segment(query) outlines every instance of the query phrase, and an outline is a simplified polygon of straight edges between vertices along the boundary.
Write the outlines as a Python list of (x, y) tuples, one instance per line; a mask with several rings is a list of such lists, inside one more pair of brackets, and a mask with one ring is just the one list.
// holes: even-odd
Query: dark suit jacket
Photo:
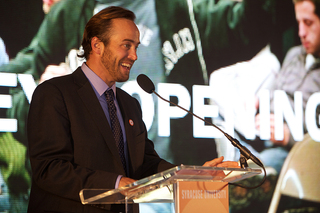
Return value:
[[(90, 206), (85, 206), (80, 203), (79, 193), (82, 188), (114, 189), (118, 175), (125, 175), (111, 129), (99, 102), (90, 83), (79, 67), (72, 75), (54, 78), (39, 85), (33, 95), (28, 118), (28, 135), (30, 158), (33, 173), (29, 207), (29, 212), (42, 212), (46, 211), (59, 212), (99, 212), (100, 209)], [(130, 178), (139, 179), (170, 168), (174, 166), (159, 157), (154, 149), (153, 143), (147, 137), (147, 131), (142, 120), (142, 113), (138, 101), (117, 87), (117, 98), (124, 120), (129, 156)], [(103, 206), (110, 210), (123, 205)], [(129, 120), (133, 120), (133, 125), (129, 124)]]

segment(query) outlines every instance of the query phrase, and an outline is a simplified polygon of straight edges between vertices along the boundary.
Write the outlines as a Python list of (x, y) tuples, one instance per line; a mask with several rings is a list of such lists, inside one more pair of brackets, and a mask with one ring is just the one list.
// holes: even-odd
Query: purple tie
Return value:
[(124, 152), (124, 142), (122, 130), (116, 113), (116, 108), (114, 102), (114, 93), (112, 89), (108, 89), (105, 94), (106, 94), (106, 98), (108, 106), (109, 114), (110, 118), (111, 126), (112, 131), (117, 145), (119, 153), (125, 172), (127, 172), (126, 169), (126, 164)]

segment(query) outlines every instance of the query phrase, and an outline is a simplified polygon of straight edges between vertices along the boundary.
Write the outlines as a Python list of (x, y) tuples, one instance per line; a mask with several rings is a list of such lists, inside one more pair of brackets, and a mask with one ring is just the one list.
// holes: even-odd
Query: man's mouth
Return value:
[(306, 48), (310, 47), (309, 46), (309, 42), (305, 41), (302, 41), (302, 45)]
[(132, 65), (133, 64), (125, 63), (120, 63), (122, 64), (120, 65), (128, 70), (130, 70)]

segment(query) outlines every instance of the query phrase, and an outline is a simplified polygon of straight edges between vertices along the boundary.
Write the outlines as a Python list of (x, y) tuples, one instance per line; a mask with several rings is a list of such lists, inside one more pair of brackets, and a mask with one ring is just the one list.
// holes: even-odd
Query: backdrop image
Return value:
[[(129, 81), (116, 84), (140, 102), (149, 138), (153, 141), (157, 152), (162, 158), (174, 164), (199, 165), (216, 157), (224, 156), (226, 160), (238, 161), (240, 155), (238, 150), (215, 128), (157, 97), (142, 90), (135, 80), (139, 74), (145, 74), (154, 82), (156, 91), (163, 97), (175, 103), (216, 125), (237, 139), (262, 161), (267, 169), (267, 180), (261, 187), (251, 190), (230, 186), (230, 212), (267, 212), (282, 167), (291, 148), (307, 136), (316, 142), (320, 142), (319, 106), (320, 102), (320, 68), (312, 66), (302, 73), (295, 56), (299, 54), (306, 55), (300, 40), (294, 5), (291, 0), (94, 0), (14, 0), (1, 2), (0, 61), (0, 212), (26, 212), (31, 183), (31, 170), (28, 155), (28, 143), (26, 135), (26, 122), (30, 103), (34, 89), (44, 81), (59, 76), (70, 74), (85, 61), (78, 58), (77, 54), (82, 52), (81, 42), (85, 24), (96, 13), (109, 6), (120, 6), (133, 11), (136, 15), (136, 23), (140, 32), (140, 45), (137, 52), (138, 58), (131, 70)], [(315, 202), (303, 202), (286, 196), (280, 203), (282, 210), (305, 212), (317, 212), (319, 205)], [(140, 212), (174, 212), (171, 204), (141, 205)], [(262, 176), (257, 176), (243, 182), (244, 185), (255, 186), (262, 180)], [(257, 167), (250, 163), (249, 167)]]

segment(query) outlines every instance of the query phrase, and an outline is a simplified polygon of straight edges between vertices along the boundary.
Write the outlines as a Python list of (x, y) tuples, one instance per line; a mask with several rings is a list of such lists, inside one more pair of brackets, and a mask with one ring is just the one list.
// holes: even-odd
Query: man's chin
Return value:
[(129, 80), (129, 75), (125, 76), (123, 76), (116, 81), (118, 82), (122, 82), (120, 83), (125, 82)]
[(313, 51), (309, 48), (305, 46), (303, 46), (305, 50), (306, 53), (309, 54), (313, 54)]

